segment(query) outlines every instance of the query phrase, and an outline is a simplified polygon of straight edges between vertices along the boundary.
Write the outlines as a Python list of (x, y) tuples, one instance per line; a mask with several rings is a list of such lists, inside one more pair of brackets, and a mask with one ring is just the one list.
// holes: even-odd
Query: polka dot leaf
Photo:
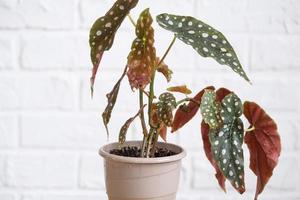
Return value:
[(132, 122), (138, 117), (145, 107), (147, 105), (144, 105), (144, 106), (140, 108), (140, 109), (136, 114), (136, 115), (126, 121), (125, 123), (121, 128), (119, 134), (119, 143), (121, 144), (125, 144), (123, 143), (127, 140), (126, 139), (127, 132)]
[(168, 93), (164, 93), (159, 96), (159, 101), (157, 104), (157, 110), (158, 122), (161, 123), (165, 124), (167, 127), (171, 127), (173, 122), (173, 111), (176, 107), (176, 100), (174, 96), (172, 94), (167, 92)]
[(108, 103), (103, 113), (102, 114), (103, 122), (105, 126), (107, 133), (107, 135), (109, 135), (108, 126), (109, 120), (110, 122), (111, 114), (112, 112), (114, 107), (117, 100), (118, 95), (121, 83), (126, 74), (126, 72), (128, 68), (126, 67), (122, 75), (117, 82), (113, 88), (111, 92), (106, 95)]
[(157, 60), (156, 55), (156, 51), (154, 47), (154, 30), (152, 27), (152, 23), (153, 21), (148, 8), (141, 13), (136, 26), (136, 38), (132, 44), (131, 51), (128, 57), (128, 62), (127, 64), (129, 68), (127, 75), (132, 89), (144, 88), (150, 83), (152, 74), (155, 69), (156, 64)]
[(216, 95), (215, 91), (207, 89), (206, 89), (202, 97), (202, 98), (200, 106), (201, 113), (204, 121), (209, 125), (211, 129), (218, 129), (221, 125), (222, 123), (220, 115), (220, 111), (221, 107), (220, 108), (220, 103), (216, 101)]
[(180, 16), (168, 14), (165, 13), (157, 16), (157, 21), (161, 27), (167, 30), (174, 32), (175, 36), (181, 40), (185, 43), (192, 46), (201, 56), (206, 57), (210, 57), (216, 60), (220, 64), (229, 66), (233, 71), (237, 73), (247, 81), (250, 81), (242, 67), (236, 54), (233, 48), (222, 33), (210, 26), (201, 21), (189, 16)]
[(242, 105), (241, 101), (234, 93), (230, 93), (222, 100), (221, 105), (221, 116), (223, 123), (220, 129), (215, 130), (211, 129), (209, 136), (211, 144), (211, 149), (213, 153), (214, 158), (217, 162), (219, 168), (223, 174), (230, 182), (235, 189), (241, 193), (245, 192), (244, 175), (244, 164), (243, 149), (242, 149), (244, 130), (243, 123), (240, 117), (242, 114)]
[[(193, 101), (191, 101), (187, 104), (184, 104), (180, 105), (175, 114), (174, 120), (173, 121), (172, 128), (171, 132), (174, 132), (180, 129), (181, 128), (191, 120), (195, 116), (199, 109), (199, 104), (201, 101), (201, 99), (205, 91), (205, 89), (209, 89), (213, 90), (216, 89), (212, 86), (210, 86), (202, 90), (193, 97)], [(195, 102), (200, 102), (198, 103)]]
[(277, 166), (279, 157), (281, 152), (281, 142), (276, 123), (274, 121), (260, 106), (253, 102), (244, 102), (244, 114), (250, 124), (250, 131), (247, 132), (245, 136), (245, 142), (249, 148), (250, 156), (250, 167), (251, 169), (257, 177), (257, 185), (256, 189), (255, 200), (257, 199), (259, 194), (263, 191), (265, 187), (273, 173), (274, 168)]
[(91, 82), (91, 92), (93, 96), (93, 89), (96, 76), (98, 69), (100, 63), (104, 52), (109, 50), (113, 44), (114, 38), (117, 31), (124, 19), (130, 11), (132, 9), (138, 4), (138, 0), (117, 0), (108, 12), (102, 17), (96, 20), (91, 29), (90, 32), (89, 45), (90, 43), (91, 50), (90, 54), (93, 65), (92, 75), (90, 80)]

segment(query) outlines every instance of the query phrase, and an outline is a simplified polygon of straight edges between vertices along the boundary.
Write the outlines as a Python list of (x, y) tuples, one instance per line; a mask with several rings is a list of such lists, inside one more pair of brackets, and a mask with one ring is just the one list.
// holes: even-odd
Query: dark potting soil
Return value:
[[(116, 149), (110, 150), (110, 154), (119, 155), (117, 156), (132, 157), (141, 157), (141, 149), (139, 147), (133, 146), (125, 146), (127, 147), (123, 147), (120, 149)], [(176, 155), (176, 153), (165, 148), (156, 148), (154, 155), (155, 158), (161, 157), (165, 157), (169, 156)]]

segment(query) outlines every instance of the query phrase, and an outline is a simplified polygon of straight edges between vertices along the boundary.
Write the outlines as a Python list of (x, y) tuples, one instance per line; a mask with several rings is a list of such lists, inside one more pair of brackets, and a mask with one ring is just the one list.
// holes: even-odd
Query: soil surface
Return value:
[[(127, 157), (141, 157), (141, 149), (139, 147), (133, 146), (125, 146), (127, 147), (123, 147), (120, 149), (114, 149), (110, 151), (110, 153), (115, 155)], [(176, 153), (165, 148), (156, 148), (154, 156), (156, 158), (161, 157), (165, 157), (169, 156), (176, 155)]]

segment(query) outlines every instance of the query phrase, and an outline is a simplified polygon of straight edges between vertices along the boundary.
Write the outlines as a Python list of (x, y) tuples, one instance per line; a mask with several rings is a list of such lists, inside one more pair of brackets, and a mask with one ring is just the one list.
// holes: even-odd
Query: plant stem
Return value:
[(250, 128), (246, 130), (244, 131), (246, 132), (250, 132), (255, 130), (255, 127), (254, 126)]
[[(140, 118), (143, 131), (144, 139), (148, 134), (148, 133), (145, 121), (144, 112), (143, 110), (140, 114)], [(143, 97), (143, 93), (141, 89), (139, 91), (139, 100), (140, 108), (142, 108), (144, 104)]]
[(135, 28), (136, 26), (136, 24), (134, 20), (129, 13), (128, 15), (127, 15), (130, 21), (133, 25)]

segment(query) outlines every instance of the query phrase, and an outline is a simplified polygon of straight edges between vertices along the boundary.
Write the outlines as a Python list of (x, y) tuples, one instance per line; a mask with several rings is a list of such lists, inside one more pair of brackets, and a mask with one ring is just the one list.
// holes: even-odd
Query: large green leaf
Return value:
[(243, 151), (242, 147), (243, 141), (244, 129), (242, 120), (240, 118), (243, 112), (243, 106), (241, 101), (233, 92), (225, 97), (222, 101), (221, 106), (221, 110), (220, 115), (223, 121), (222, 127), (220, 129), (216, 130), (211, 129), (209, 135), (211, 143), (211, 146), (214, 158), (223, 174), (231, 183), (233, 187), (241, 193), (245, 192), (244, 177), (244, 162)]
[(90, 31), (90, 37), (89, 42), (91, 49), (91, 60), (93, 64), (93, 69), (91, 79), (91, 91), (93, 96), (93, 88), (95, 79), (102, 56), (104, 52), (110, 49), (113, 43), (115, 35), (119, 27), (130, 10), (136, 6), (139, 0), (117, 0), (108, 12), (102, 17), (96, 20), (92, 27)]
[(212, 27), (206, 24), (201, 21), (189, 16), (180, 16), (168, 14), (165, 13), (157, 16), (157, 21), (161, 27), (167, 30), (174, 32), (176, 37), (183, 41), (185, 43), (192, 46), (201, 56), (206, 57), (211, 57), (215, 60), (222, 65), (226, 65), (230, 67), (237, 73), (245, 79), (245, 80), (250, 81), (242, 67), (236, 54), (233, 48), (222, 33), (218, 31)]
[(128, 57), (128, 62), (127, 64), (129, 68), (127, 75), (132, 89), (134, 88), (138, 89), (139, 88), (144, 88), (150, 83), (152, 74), (155, 69), (155, 67), (157, 60), (156, 55), (156, 51), (154, 47), (154, 30), (152, 27), (152, 23), (153, 21), (148, 8), (141, 13), (136, 25), (136, 38), (132, 44), (131, 51)]
[(221, 125), (222, 123), (220, 115), (220, 103), (216, 101), (216, 94), (214, 90), (206, 89), (202, 97), (201, 103), (200, 106), (201, 113), (204, 121), (209, 125), (211, 129), (218, 129)]

